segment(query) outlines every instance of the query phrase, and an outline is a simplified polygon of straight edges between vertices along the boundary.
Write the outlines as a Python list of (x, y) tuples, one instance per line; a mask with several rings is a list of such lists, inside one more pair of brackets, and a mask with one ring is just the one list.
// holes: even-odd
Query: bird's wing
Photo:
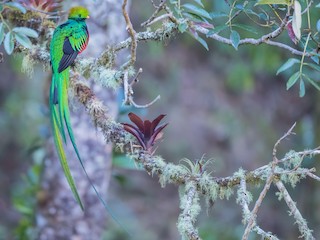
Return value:
[(88, 33), (86, 26), (80, 26), (74, 25), (76, 26), (69, 26), (71, 31), (70, 30), (70, 35), (65, 38), (63, 46), (63, 55), (59, 63), (58, 71), (59, 73), (66, 69), (67, 68), (72, 64), (79, 53), (80, 53), (86, 48), (88, 41), (89, 36)]

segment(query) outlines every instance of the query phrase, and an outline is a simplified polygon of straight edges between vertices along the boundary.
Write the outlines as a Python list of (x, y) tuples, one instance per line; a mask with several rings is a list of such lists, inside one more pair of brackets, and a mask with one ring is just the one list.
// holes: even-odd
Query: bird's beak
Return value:
[(87, 16), (87, 19), (91, 18), (89, 17), (91, 16)]

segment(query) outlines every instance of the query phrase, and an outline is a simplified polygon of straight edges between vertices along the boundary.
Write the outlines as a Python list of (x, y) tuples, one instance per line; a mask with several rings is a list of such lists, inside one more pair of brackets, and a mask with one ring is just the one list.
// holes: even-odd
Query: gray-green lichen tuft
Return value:
[(291, 172), (287, 173), (282, 173), (280, 177), (280, 178), (284, 183), (288, 183), (293, 187), (291, 188), (295, 188), (297, 184), (301, 179), (306, 178), (306, 175), (304, 174), (298, 174), (294, 172)]
[(290, 150), (285, 156), (288, 160), (283, 163), (284, 167), (287, 169), (289, 169), (297, 167), (300, 165), (303, 159), (301, 155), (293, 150)]
[(32, 78), (34, 71), (35, 60), (28, 54), (27, 54), (25, 55), (24, 56), (22, 60), (21, 69), (21, 71), (26, 74), (28, 74), (26, 75), (30, 78)]
[(217, 198), (219, 193), (219, 186), (216, 182), (212, 181), (212, 177), (207, 173), (205, 171), (199, 179), (198, 184), (200, 188), (201, 192), (205, 194), (206, 201), (209, 205), (210, 202), (214, 202)]
[(175, 30), (177, 30), (177, 24), (174, 23), (170, 21), (165, 21), (163, 24), (163, 33), (161, 37), (160, 36), (160, 41), (164, 41), (162, 42), (167, 43), (170, 38), (175, 34)]
[(83, 77), (87, 79), (90, 78), (91, 74), (91, 72), (93, 64), (93, 59), (91, 58), (81, 58), (81, 61), (77, 61), (75, 65), (75, 68), (76, 72), (80, 73)]
[(298, 237), (310, 240), (308, 239), (312, 240), (310, 239), (315, 239), (312, 234), (313, 232), (313, 230), (309, 229), (307, 223), (307, 221), (303, 218), (299, 218), (298, 220), (297, 218), (295, 224), (297, 224), (300, 232), (301, 234), (302, 235)]
[(278, 192), (275, 193), (275, 194), (277, 197), (280, 202), (284, 197), (284, 194), (280, 191)]
[(226, 186), (227, 187), (223, 186), (220, 186), (219, 193), (219, 197), (221, 200), (225, 198), (228, 200), (229, 200), (229, 198), (233, 195), (234, 191), (232, 187)]
[(171, 183), (176, 182), (181, 180), (179, 178), (183, 175), (187, 174), (187, 170), (178, 165), (179, 166), (169, 163), (163, 168), (163, 170), (159, 177), (159, 181), (161, 185), (161, 187), (165, 187), (167, 183)]
[(259, 235), (261, 236), (261, 239), (266, 240), (279, 240), (274, 234), (270, 232), (266, 232), (262, 230), (262, 229), (257, 226), (256, 225), (253, 229), (253, 231), (254, 231)]
[(108, 69), (102, 66), (100, 67), (99, 67), (92, 69), (91, 75), (94, 79), (97, 82), (103, 86), (111, 88), (115, 90), (118, 88), (121, 82), (122, 78), (122, 73), (123, 72), (112, 69)]

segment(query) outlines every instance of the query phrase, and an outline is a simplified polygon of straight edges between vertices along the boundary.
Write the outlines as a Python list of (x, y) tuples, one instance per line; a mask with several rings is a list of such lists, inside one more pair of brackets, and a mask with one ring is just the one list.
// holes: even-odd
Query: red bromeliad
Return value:
[(130, 133), (136, 138), (143, 150), (147, 151), (151, 153), (154, 143), (162, 137), (162, 131), (168, 124), (168, 123), (158, 126), (161, 121), (166, 115), (162, 114), (160, 115), (152, 121), (146, 120), (143, 121), (140, 117), (135, 114), (131, 112), (128, 115), (130, 119), (135, 125), (124, 123), (123, 124), (125, 130)]

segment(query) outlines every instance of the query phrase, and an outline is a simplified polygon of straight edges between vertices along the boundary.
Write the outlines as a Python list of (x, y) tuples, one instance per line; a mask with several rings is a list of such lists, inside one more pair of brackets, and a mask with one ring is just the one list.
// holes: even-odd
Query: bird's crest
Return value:
[(68, 18), (79, 18), (84, 19), (89, 18), (89, 12), (87, 8), (80, 6), (75, 6), (77, 7), (73, 7), (70, 9)]

